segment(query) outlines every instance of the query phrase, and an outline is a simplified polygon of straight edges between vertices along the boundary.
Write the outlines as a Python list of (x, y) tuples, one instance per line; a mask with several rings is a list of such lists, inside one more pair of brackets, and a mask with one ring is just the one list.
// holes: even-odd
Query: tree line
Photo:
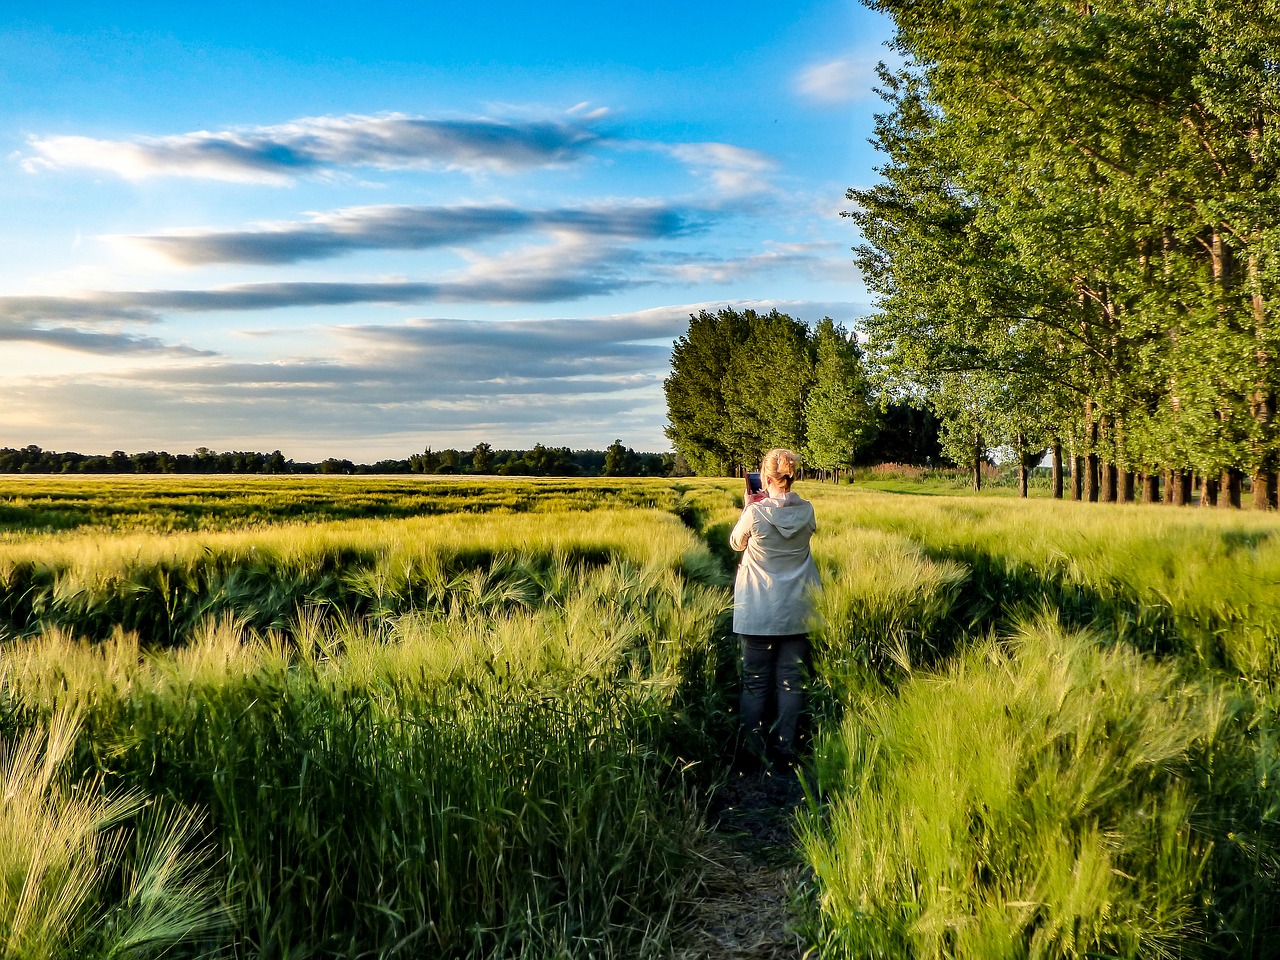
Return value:
[(869, 0), (869, 5), (893, 18), (901, 67), (879, 69), (885, 111), (878, 116), (874, 142), (885, 158), (875, 185), (847, 192), (863, 239), (854, 258), (877, 302), (866, 324), (868, 352), (892, 389), (918, 396), (940, 416), (944, 448), (955, 461), (977, 464), (994, 444), (1011, 447), (1025, 464), (1052, 450), (1055, 495), (1063, 496), (1063, 456), (1070, 458), (1073, 498), (1127, 500), (1189, 502), (1196, 482), (1204, 503), (1239, 506), (1246, 481), (1259, 508), (1276, 508), (1280, 456), (1275, 289), (1280, 270), (1280, 7), (1275, 0), (1171, 0), (1165, 3), (1022, 0)]
[(670, 374), (664, 382), (669, 425), (665, 430), (679, 457), (699, 475), (732, 475), (757, 465), (766, 451), (779, 446), (800, 452), (807, 468), (825, 478), (849, 473), (856, 464), (887, 461), (925, 465), (942, 461), (938, 424), (929, 410), (900, 400), (886, 400), (877, 395), (859, 341), (841, 325), (826, 317), (814, 327), (776, 310), (765, 315), (726, 307), (714, 313), (705, 310), (691, 316), (687, 331), (673, 346)]
[(540, 443), (527, 450), (497, 449), (482, 441), (468, 451), (428, 448), (405, 459), (386, 459), (371, 463), (357, 463), (345, 458), (330, 458), (317, 462), (294, 461), (278, 450), (269, 453), (238, 451), (216, 452), (201, 446), (191, 455), (152, 451), (129, 454), (119, 450), (105, 456), (43, 450), (35, 444), (20, 448), (0, 448), (0, 474), (409, 474), (484, 474), (538, 476), (669, 476), (680, 468), (674, 453), (638, 453), (617, 440), (605, 450), (572, 450), (566, 447), (548, 447)]

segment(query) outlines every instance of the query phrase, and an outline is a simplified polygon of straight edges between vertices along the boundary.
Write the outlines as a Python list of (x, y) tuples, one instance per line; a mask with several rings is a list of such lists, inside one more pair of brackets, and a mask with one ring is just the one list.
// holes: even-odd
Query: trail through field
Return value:
[[(804, 939), (793, 929), (792, 894), (803, 875), (803, 861), (796, 846), (793, 825), (796, 811), (805, 800), (803, 788), (794, 770), (782, 772), (731, 773), (710, 799), (707, 818), (711, 829), (704, 854), (707, 860), (700, 897), (691, 912), (673, 933), (671, 955), (678, 960), (791, 960), (805, 956)], [(711, 521), (692, 510), (682, 511), (677, 507), (676, 513), (697, 533), (720, 563), (730, 583), (737, 565), (737, 556), (729, 549), (727, 537), (732, 521), (720, 516)]]
[(680, 960), (779, 960), (804, 956), (803, 939), (792, 929), (791, 894), (803, 872), (792, 829), (795, 811), (804, 800), (803, 788), (794, 773), (779, 774), (733, 774), (712, 799), (709, 815), (712, 832), (706, 855), (709, 861), (704, 881), (705, 888), (690, 917), (675, 933), (672, 955)]

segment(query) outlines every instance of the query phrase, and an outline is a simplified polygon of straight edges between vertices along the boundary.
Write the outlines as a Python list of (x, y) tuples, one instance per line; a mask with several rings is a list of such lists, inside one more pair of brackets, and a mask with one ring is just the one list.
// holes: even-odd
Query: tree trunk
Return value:
[(1056, 441), (1052, 446), (1051, 456), (1052, 470), (1052, 495), (1054, 499), (1062, 500), (1064, 494), (1062, 445)]
[(1118, 500), (1119, 490), (1119, 474), (1117, 466), (1112, 463), (1107, 463), (1103, 466), (1102, 479), (1102, 490), (1101, 499), (1105, 502), (1113, 503)]
[(1254, 509), (1273, 510), (1277, 508), (1277, 395), (1274, 389), (1274, 358), (1268, 348), (1268, 322), (1260, 256), (1255, 251), (1248, 255), (1246, 274), (1253, 316), (1257, 373), (1256, 387), (1251, 400), (1251, 411), (1259, 427), (1254, 446), (1257, 464), (1252, 480)]
[(1098, 454), (1090, 453), (1086, 459), (1085, 490), (1085, 498), (1090, 502), (1098, 502), (1100, 492), (1100, 463)]
[(1176, 473), (1173, 469), (1163, 471), (1163, 502), (1167, 505), (1173, 505), (1176, 485), (1175, 481)]
[(1120, 501), (1127, 503), (1133, 503), (1135, 496), (1135, 476), (1134, 472), (1130, 470), (1122, 473), (1120, 477)]
[(1186, 470), (1172, 470), (1169, 475), (1169, 501), (1176, 506), (1185, 506), (1191, 503), (1191, 473)]
[(1260, 468), (1254, 472), (1251, 478), (1253, 493), (1253, 505), (1256, 510), (1275, 510), (1277, 506), (1277, 473)]
[(1019, 496), (1024, 499), (1028, 497), (1029, 477), (1028, 455), (1025, 451), (1026, 443), (1025, 433), (1018, 432), (1016, 439), (1016, 452), (1018, 457), (1019, 475)]
[(1243, 473), (1237, 468), (1229, 468), (1222, 476), (1221, 489), (1218, 506), (1225, 509), (1239, 509), (1241, 505), (1241, 493)]
[(1219, 491), (1219, 480), (1215, 477), (1211, 477), (1205, 476), (1202, 483), (1201, 506), (1217, 506)]
[(975, 437), (973, 467), (973, 482), (972, 484), (974, 492), (980, 492), (981, 488), (981, 468), (984, 451), (984, 445), (982, 435), (978, 433)]
[(1071, 500), (1080, 502), (1083, 498), (1083, 478), (1085, 470), (1085, 458), (1080, 456), (1072, 456), (1072, 462), (1071, 485)]
[(1158, 471), (1152, 471), (1145, 474), (1144, 478), (1142, 500), (1143, 503), (1152, 504), (1160, 502), (1160, 475)]
[(1087, 470), (1085, 478), (1085, 498), (1090, 502), (1097, 502), (1099, 498), (1100, 486), (1098, 446), (1099, 438), (1099, 423), (1095, 416), (1095, 409), (1092, 399), (1086, 402), (1086, 415), (1089, 422), (1089, 452), (1087, 456)]

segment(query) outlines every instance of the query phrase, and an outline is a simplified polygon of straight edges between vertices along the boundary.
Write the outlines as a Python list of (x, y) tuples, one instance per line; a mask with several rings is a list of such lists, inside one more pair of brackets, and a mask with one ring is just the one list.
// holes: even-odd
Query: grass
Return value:
[[(660, 948), (671, 908), (691, 896), (699, 873), (695, 850), (702, 826), (695, 800), (706, 779), (697, 763), (718, 749), (714, 715), (723, 715), (725, 587), (689, 578), (685, 554), (699, 554), (697, 541), (677, 518), (601, 515), (588, 542), (612, 547), (604, 559), (574, 557), (586, 534), (581, 524), (557, 523), (540, 543), (519, 530), (511, 535), (538, 553), (504, 557), (438, 584), (440, 602), (418, 602), (395, 614), (388, 602), (357, 617), (332, 604), (305, 605), (285, 627), (262, 634), (231, 614), (206, 620), (177, 646), (158, 648), (122, 629), (106, 642), (88, 643), (59, 628), (4, 647), (0, 662), (12, 703), (42, 716), (73, 708), (84, 713), (81, 765), (117, 787), (206, 811), (224, 868), (223, 887), (241, 917), (233, 941), (236, 955), (392, 955), (400, 951), (446, 956), (644, 956)], [(644, 565), (634, 563), (636, 522), (658, 548)], [(462, 526), (476, 534), (485, 518), (469, 518)]]
[(980, 497), (919, 498), (810, 488), (821, 522), (904, 537), (932, 561), (960, 563), (969, 575), (953, 615), (960, 628), (979, 633), (991, 625), (1005, 628), (1025, 612), (1048, 602), (1073, 626), (1100, 625), (1118, 638), (1155, 653), (1185, 652), (1208, 669), (1225, 669), (1270, 688), (1280, 675), (1280, 522), (1274, 514), (1127, 505), (1081, 504), (1049, 500), (1026, 502)]
[(92, 478), (48, 475), (0, 475), (0, 542), (62, 532), (148, 531), (153, 533), (224, 530), (357, 519), (399, 519), (460, 512), (500, 514), (592, 509), (603, 506), (673, 510), (685, 490), (715, 490), (717, 482), (689, 479), (676, 482), (657, 479), (563, 478), (400, 476), (203, 476), (123, 475)]
[(959, 497), (938, 500), (821, 489), (812, 493), (827, 533), (815, 545), (825, 572), (816, 679), (829, 698), (814, 760), (821, 798), (802, 826), (802, 843), (815, 875), (810, 934), (824, 956), (948, 957), (1275, 956), (1280, 803), (1276, 796), (1276, 642), (1280, 624), (1273, 585), (1280, 581), (1277, 518), (1264, 515)]
[[(730, 753), (736, 680), (728, 625), (727, 534), (740, 509), (735, 481), (552, 481), (421, 478), (6, 478), (0, 498), (13, 524), (0, 541), (0, 741), (11, 756), (64, 742), (42, 810), (89, 804), (76, 861), (87, 873), (70, 913), (42, 908), (56, 934), (38, 956), (110, 955), (129, 929), (169, 930), (136, 951), (232, 956), (657, 957), (669, 954), (668, 931), (698, 892), (704, 799)], [(1280, 713), (1280, 520), (1263, 514), (962, 496), (914, 496), (806, 483), (820, 520), (814, 548), (824, 579), (814, 630), (812, 804), (797, 828), (813, 874), (800, 919), (821, 956), (949, 957), (1272, 956), (1280, 952), (1271, 907), (1280, 891), (1277, 724)], [(15, 837), (78, 821), (59, 811)], [(182, 916), (225, 925), (216, 942)], [(158, 919), (138, 927), (146, 889)]]
[(565, 563), (600, 564), (615, 556), (637, 563), (656, 563), (709, 583), (724, 579), (719, 562), (675, 515), (653, 510), (558, 511), (516, 516), (457, 514), (402, 520), (363, 520), (246, 530), (163, 535), (140, 533), (33, 540), (0, 546), (0, 634), (23, 635), (58, 626), (101, 640), (118, 628), (140, 633), (151, 644), (179, 644), (208, 618), (229, 614), (246, 619), (256, 629), (286, 629), (299, 605), (329, 605), (354, 616), (391, 614), (412, 608), (448, 608), (457, 603), (487, 603), (485, 596), (472, 596), (478, 585), (506, 578), (520, 581), (528, 596), (510, 595), (511, 604), (536, 602), (540, 582)]
[(0, 954), (15, 960), (39, 960), (69, 956), (94, 958), (162, 956), (178, 945), (199, 944), (227, 930), (229, 914), (218, 898), (208, 853), (199, 846), (202, 817), (177, 807), (164, 814), (146, 811), (147, 803), (138, 792), (104, 791), (102, 775), (72, 783), (69, 760), (78, 736), (78, 718), (71, 709), (55, 711), (47, 722), (6, 743), (0, 754), (0, 906)]
[[(939, 673), (910, 678), (894, 695), (863, 699), (819, 754), (819, 777), (840, 787), (826, 815), (808, 821), (802, 840), (819, 882), (823, 956), (910, 956), (919, 958), (1241, 956), (1272, 955), (1276, 930), (1269, 904), (1275, 890), (1280, 801), (1273, 788), (1278, 763), (1269, 713), (1230, 685), (1182, 677), (1174, 664), (1160, 664), (1126, 646), (1105, 644), (1097, 635), (1064, 630), (1051, 615), (1023, 625), (1007, 640), (977, 644)], [(1255, 722), (1266, 724), (1254, 737), (1240, 735)]]

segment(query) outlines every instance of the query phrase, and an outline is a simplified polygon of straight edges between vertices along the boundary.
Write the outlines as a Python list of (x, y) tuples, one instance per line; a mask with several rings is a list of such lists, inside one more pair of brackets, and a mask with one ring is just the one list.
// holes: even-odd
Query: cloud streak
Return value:
[[(26, 172), (80, 169), (110, 172), (133, 182), (158, 177), (181, 177), (283, 186), (303, 177), (329, 176), (338, 171), (363, 167), (385, 170), (447, 170), (471, 173), (510, 173), (576, 164), (600, 149), (657, 151), (676, 159), (695, 175), (707, 178), (721, 194), (736, 196), (772, 190), (767, 176), (776, 169), (776, 161), (764, 153), (731, 144), (714, 142), (670, 143), (633, 140), (604, 136), (595, 127), (605, 112), (572, 110), (557, 119), (434, 119), (398, 113), (311, 117), (280, 124), (114, 140), (71, 135), (27, 137), (28, 153), (19, 159)], [(826, 89), (802, 78), (802, 89)]]
[(458, 244), (535, 230), (559, 231), (614, 240), (649, 240), (680, 236), (695, 229), (704, 212), (668, 204), (652, 203), (585, 206), (580, 208), (525, 210), (506, 205), (413, 206), (391, 205), (356, 207), (315, 215), (306, 221), (265, 224), (253, 230), (187, 230), (164, 234), (115, 238), (158, 252), (179, 263), (190, 265), (229, 263), (272, 265), (335, 257), (352, 251), (388, 249), (419, 249)]
[(696, 174), (706, 176), (721, 193), (734, 196), (767, 192), (774, 189), (766, 176), (778, 166), (773, 158), (758, 151), (723, 143), (707, 142), (708, 143), (650, 144), (669, 154), (687, 166)]
[(874, 62), (865, 58), (847, 56), (809, 66), (799, 73), (795, 81), (796, 90), (801, 96), (818, 103), (834, 105), (848, 103), (866, 96), (872, 92), (872, 81), (874, 77)]
[(110, 356), (125, 355), (155, 355), (171, 357), (215, 357), (218, 353), (166, 342), (158, 338), (117, 331), (108, 332), (89, 330), (68, 326), (49, 327), (41, 326), (0, 326), (0, 342), (19, 342), (43, 345), (89, 354)]
[(254, 183), (283, 184), (302, 176), (312, 176), (341, 168), (430, 169), (512, 173), (533, 168), (570, 164), (581, 159), (601, 140), (586, 117), (559, 120), (433, 119), (393, 113), (374, 116), (360, 115), (304, 118), (283, 124), (107, 141), (79, 136), (33, 136), (28, 139), (30, 154), (22, 160), (27, 171), (81, 168), (108, 171), (135, 181), (163, 175)]
[(79, 297), (36, 296), (0, 297), (0, 325), (26, 325), (68, 319), (89, 323), (125, 319), (137, 322), (158, 322), (165, 312), (196, 313), (370, 304), (385, 305), (431, 302), (481, 303), (541, 303), (580, 299), (613, 292), (641, 282), (611, 275), (599, 277), (537, 274), (505, 276), (496, 273), (448, 281), (387, 281), (373, 282), (309, 281), (248, 283), (201, 290), (95, 291)]

